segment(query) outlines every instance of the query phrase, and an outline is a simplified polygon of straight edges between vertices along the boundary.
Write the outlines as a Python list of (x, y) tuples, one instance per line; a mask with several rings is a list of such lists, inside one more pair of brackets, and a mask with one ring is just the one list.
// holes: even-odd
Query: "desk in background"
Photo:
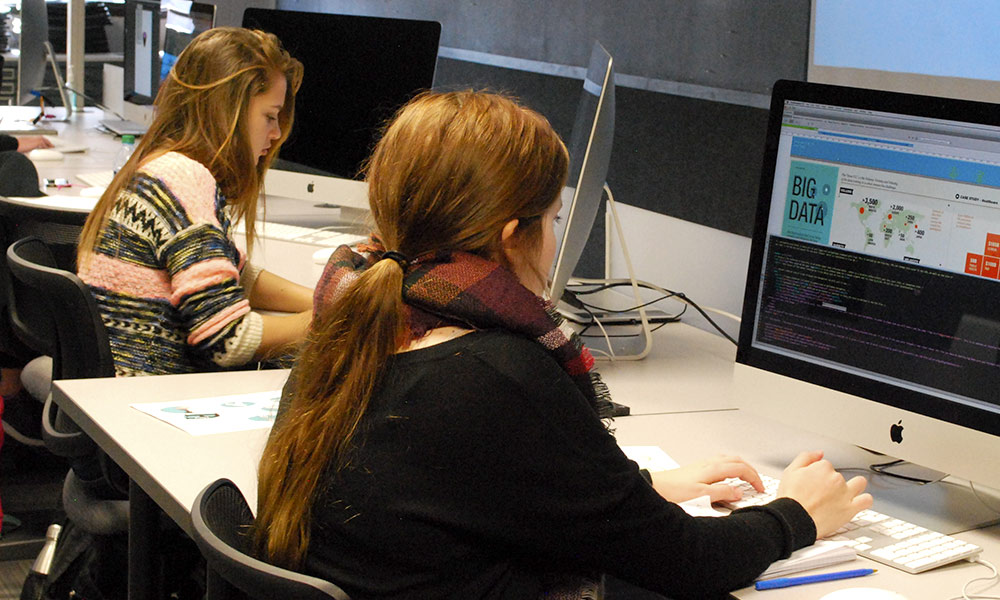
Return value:
[[(45, 193), (65, 195), (77, 195), (87, 185), (76, 176), (81, 173), (110, 170), (121, 141), (114, 136), (98, 129), (100, 121), (105, 118), (103, 111), (89, 107), (73, 114), (67, 122), (45, 121), (45, 126), (54, 129), (58, 138), (70, 144), (87, 146), (87, 150), (83, 152), (65, 153), (61, 160), (49, 161), (33, 161), (40, 178), (39, 187)], [(21, 119), (34, 117), (38, 112), (38, 107), (0, 107), (0, 116), (4, 119)], [(64, 178), (70, 181), (72, 187), (60, 190), (46, 189), (42, 182), (47, 178), (53, 179)], [(64, 108), (55, 108), (52, 112), (62, 116)]]

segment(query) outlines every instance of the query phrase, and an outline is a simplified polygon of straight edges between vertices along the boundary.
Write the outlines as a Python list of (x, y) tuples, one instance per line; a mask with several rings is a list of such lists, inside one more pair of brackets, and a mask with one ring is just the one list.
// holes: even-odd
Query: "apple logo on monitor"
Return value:
[(890, 437), (891, 441), (898, 444), (902, 442), (902, 433), (904, 428), (901, 424), (901, 420), (895, 424), (891, 425), (890, 430)]

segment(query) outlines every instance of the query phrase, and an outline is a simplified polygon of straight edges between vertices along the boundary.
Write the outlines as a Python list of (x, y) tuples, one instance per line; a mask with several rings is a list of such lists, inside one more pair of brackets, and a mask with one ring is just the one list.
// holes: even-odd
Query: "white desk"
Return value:
[(240, 486), (252, 507), (256, 507), (256, 466), (269, 430), (203, 436), (193, 436), (129, 407), (131, 403), (179, 400), (280, 389), (287, 377), (288, 370), (265, 370), (236, 372), (107, 379), (92, 379), (54, 382), (53, 399), (90, 437), (104, 449), (180, 527), (190, 534), (190, 509), (197, 494), (209, 483), (221, 477), (228, 477)]
[[(268, 433), (261, 431), (193, 437), (127, 406), (139, 400), (149, 402), (275, 389), (283, 383), (285, 371), (264, 371), (105, 380), (60, 381), (54, 384), (54, 400), (93, 438), (165, 512), (186, 530), (190, 531), (190, 508), (199, 490), (223, 475), (238, 484), (253, 507), (256, 503), (256, 463)], [(690, 412), (704, 397), (722, 393), (726, 381), (705, 381), (705, 394), (685, 369), (699, 370), (697, 356), (709, 365), (703, 372), (723, 379), (722, 365), (714, 365), (724, 352), (708, 334), (681, 324), (673, 335), (677, 354), (669, 350), (640, 364), (618, 364), (605, 369), (609, 380), (620, 384), (619, 400), (642, 407), (641, 398), (633, 398), (631, 394), (656, 396), (656, 414), (619, 418), (613, 424), (621, 444), (660, 446), (682, 463), (721, 452), (740, 454), (766, 474), (777, 476), (799, 450), (821, 448), (838, 467), (865, 467), (873, 461), (871, 455), (854, 447), (758, 418), (732, 408)], [(882, 566), (877, 575), (866, 579), (825, 583), (767, 592), (766, 599), (818, 598), (834, 589), (867, 585), (898, 590), (913, 599), (957, 595), (967, 580), (988, 574), (986, 567), (963, 563), (915, 576)], [(878, 498), (876, 508), (891, 515), (915, 520), (880, 498), (924, 490), (881, 477), (871, 478), (870, 489)], [(1000, 562), (1000, 527), (961, 533), (960, 537), (985, 548), (984, 559)], [(739, 598), (755, 598), (759, 594), (750, 588), (736, 592)], [(616, 370), (632, 371), (635, 378), (627, 383)], [(877, 565), (861, 558), (856, 565)]]
[(653, 334), (653, 346), (649, 355), (641, 361), (617, 361), (597, 360), (597, 369), (608, 386), (615, 401), (629, 406), (633, 415), (714, 410), (734, 408), (732, 381), (732, 371), (736, 350), (733, 344), (719, 336), (681, 322), (666, 325)]

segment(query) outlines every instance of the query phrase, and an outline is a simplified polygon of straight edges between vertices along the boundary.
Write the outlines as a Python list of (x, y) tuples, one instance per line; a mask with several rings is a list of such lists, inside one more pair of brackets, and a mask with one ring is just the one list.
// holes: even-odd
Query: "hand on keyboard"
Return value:
[[(971, 559), (981, 553), (981, 548), (938, 532), (930, 531), (918, 525), (899, 520), (870, 509), (864, 509), (824, 539), (842, 542), (855, 550), (859, 555), (910, 573), (918, 573), (960, 560)], [(744, 493), (740, 500), (723, 504), (732, 509), (763, 504), (774, 500), (782, 481), (765, 475), (761, 478), (766, 491), (758, 492), (746, 482), (735, 479), (725, 482), (740, 487)]]
[(672, 502), (678, 503), (702, 496), (709, 496), (712, 502), (725, 502), (739, 500), (743, 493), (740, 488), (724, 481), (728, 478), (736, 478), (749, 483), (751, 490), (764, 491), (763, 485), (756, 470), (740, 458), (735, 456), (720, 455), (667, 471), (659, 471), (652, 473), (654, 489), (663, 497)]
[(784, 471), (781, 484), (776, 492), (779, 497), (785, 496), (797, 500), (815, 521), (818, 537), (824, 537), (832, 533), (862, 510), (870, 508), (873, 502), (872, 495), (863, 492), (868, 481), (860, 475), (846, 482), (842, 475), (835, 470), (830, 462), (822, 459), (822, 452), (801, 452)]

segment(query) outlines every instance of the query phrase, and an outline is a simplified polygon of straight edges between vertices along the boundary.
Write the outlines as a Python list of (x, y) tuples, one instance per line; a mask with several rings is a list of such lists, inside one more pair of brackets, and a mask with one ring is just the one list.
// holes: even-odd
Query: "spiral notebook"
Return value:
[(792, 553), (788, 558), (776, 561), (757, 578), (761, 580), (784, 576), (802, 571), (824, 567), (856, 559), (856, 551), (842, 542), (819, 540), (812, 545), (802, 548)]

